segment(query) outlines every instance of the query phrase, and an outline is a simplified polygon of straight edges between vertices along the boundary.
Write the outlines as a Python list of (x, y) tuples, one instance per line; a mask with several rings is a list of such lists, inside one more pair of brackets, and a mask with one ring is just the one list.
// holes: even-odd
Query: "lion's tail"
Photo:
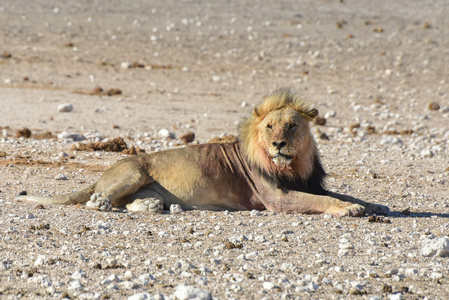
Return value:
[(82, 190), (68, 194), (51, 197), (42, 196), (26, 195), (19, 196), (15, 197), (15, 200), (40, 203), (43, 204), (72, 204), (85, 203), (89, 201), (91, 196), (95, 191), (96, 184), (92, 184), (92, 185)]

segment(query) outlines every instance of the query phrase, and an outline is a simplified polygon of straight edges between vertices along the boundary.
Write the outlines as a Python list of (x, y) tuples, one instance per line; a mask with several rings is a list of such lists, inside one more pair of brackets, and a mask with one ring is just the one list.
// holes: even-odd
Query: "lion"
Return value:
[(336, 216), (361, 216), (367, 213), (389, 213), (386, 206), (371, 204), (355, 198), (330, 192), (325, 189), (324, 182), (326, 175), (321, 163), (316, 143), (310, 130), (309, 123), (318, 115), (318, 111), (305, 101), (291, 89), (278, 89), (257, 106), (249, 117), (243, 120), (239, 128), (238, 141), (231, 143), (215, 143), (194, 145), (130, 157), (120, 160), (103, 173), (97, 182), (78, 192), (51, 197), (24, 195), (15, 199), (48, 204), (84, 204), (107, 212), (113, 207), (126, 207), (128, 211), (145, 211), (158, 213), (174, 204), (179, 204), (183, 210), (265, 210), (277, 212), (313, 214), (328, 214)]

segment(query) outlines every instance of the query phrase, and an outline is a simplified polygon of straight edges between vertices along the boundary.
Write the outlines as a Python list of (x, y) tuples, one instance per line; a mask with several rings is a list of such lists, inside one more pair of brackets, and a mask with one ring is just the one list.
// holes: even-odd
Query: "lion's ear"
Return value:
[(319, 113), (317, 109), (315, 108), (309, 108), (311, 109), (304, 110), (302, 113), (305, 118), (309, 121), (311, 121), (317, 117)]
[(254, 112), (253, 112), (256, 117), (259, 117), (260, 115), (259, 111), (258, 110), (256, 106), (254, 109)]

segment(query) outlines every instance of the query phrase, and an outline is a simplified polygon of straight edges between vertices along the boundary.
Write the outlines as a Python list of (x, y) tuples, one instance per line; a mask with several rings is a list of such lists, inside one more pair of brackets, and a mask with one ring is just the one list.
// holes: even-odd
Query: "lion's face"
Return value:
[(267, 114), (267, 116), (259, 123), (258, 128), (261, 141), (266, 150), (267, 154), (277, 167), (284, 168), (289, 166), (298, 154), (303, 154), (304, 149), (310, 148), (310, 131), (308, 123), (299, 113), (291, 108), (287, 107), (281, 109), (275, 110)]

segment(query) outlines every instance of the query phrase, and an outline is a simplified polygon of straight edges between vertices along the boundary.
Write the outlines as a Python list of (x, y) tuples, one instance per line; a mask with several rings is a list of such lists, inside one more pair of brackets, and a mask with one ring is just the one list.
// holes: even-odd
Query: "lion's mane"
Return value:
[(259, 171), (261, 175), (281, 188), (285, 190), (294, 190), (318, 194), (326, 194), (323, 185), (326, 174), (321, 164), (317, 147), (314, 139), (311, 133), (305, 135), (304, 139), (300, 141), (294, 141), (296, 143), (296, 154), (289, 166), (283, 168), (276, 165), (268, 153), (267, 149), (262, 140), (262, 136), (258, 125), (270, 112), (284, 108), (290, 107), (299, 113), (306, 121), (310, 121), (318, 115), (318, 111), (309, 104), (291, 89), (279, 89), (274, 92), (260, 104), (256, 106), (251, 116), (243, 120), (239, 128), (239, 141), (248, 162), (251, 166)]

